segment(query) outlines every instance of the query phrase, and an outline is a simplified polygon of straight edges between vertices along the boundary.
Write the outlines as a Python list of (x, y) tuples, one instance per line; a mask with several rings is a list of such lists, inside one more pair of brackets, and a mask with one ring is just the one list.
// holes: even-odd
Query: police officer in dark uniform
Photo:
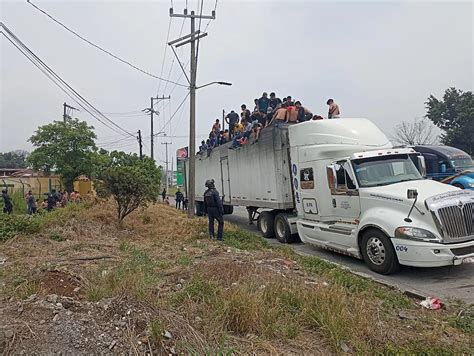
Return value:
[(3, 213), (8, 214), (12, 214), (13, 210), (13, 205), (11, 201), (11, 199), (8, 193), (7, 189), (3, 189), (2, 192), (2, 197), (4, 202)]
[(208, 188), (204, 194), (204, 211), (207, 213), (209, 221), (209, 233), (211, 238), (214, 238), (214, 219), (218, 221), (218, 227), (217, 240), (222, 242), (223, 238), (223, 234), (224, 220), (223, 218), (224, 212), (223, 204), (218, 191), (216, 190), (213, 179), (205, 181), (205, 186)]

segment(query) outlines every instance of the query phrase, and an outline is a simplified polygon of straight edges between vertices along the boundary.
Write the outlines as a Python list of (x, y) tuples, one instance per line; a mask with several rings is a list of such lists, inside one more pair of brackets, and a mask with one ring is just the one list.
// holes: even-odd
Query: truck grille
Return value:
[(474, 203), (467, 203), (462, 206), (454, 205), (440, 208), (438, 211), (438, 215), (445, 232), (445, 239), (452, 241), (459, 241), (471, 236), (474, 235)]

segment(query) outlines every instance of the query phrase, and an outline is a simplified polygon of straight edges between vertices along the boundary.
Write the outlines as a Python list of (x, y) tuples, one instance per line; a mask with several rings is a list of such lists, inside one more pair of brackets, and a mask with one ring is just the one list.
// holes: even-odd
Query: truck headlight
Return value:
[(434, 235), (434, 234), (427, 230), (419, 228), (409, 227), (400, 227), (395, 230), (395, 237), (398, 238), (411, 239), (415, 239), (425, 241), (434, 241), (438, 242), (442, 240)]
[(468, 186), (474, 188), (474, 182), (471, 182), (467, 184)]

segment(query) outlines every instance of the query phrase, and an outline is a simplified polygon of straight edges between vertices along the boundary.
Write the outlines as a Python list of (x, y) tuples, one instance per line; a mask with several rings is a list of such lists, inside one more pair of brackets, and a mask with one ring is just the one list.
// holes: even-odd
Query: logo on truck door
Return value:
[(305, 213), (308, 214), (318, 214), (318, 209), (317, 204), (315, 199), (305, 199), (307, 198), (303, 199), (303, 208)]
[(300, 174), (301, 188), (304, 189), (314, 189), (314, 179), (313, 168), (303, 168), (300, 170)]

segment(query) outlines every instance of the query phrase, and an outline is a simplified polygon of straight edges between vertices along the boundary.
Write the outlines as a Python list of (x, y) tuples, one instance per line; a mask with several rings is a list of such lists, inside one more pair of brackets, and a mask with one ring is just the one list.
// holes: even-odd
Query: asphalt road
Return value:
[[(474, 263), (455, 266), (432, 268), (420, 268), (403, 266), (396, 274), (387, 276), (381, 275), (371, 271), (362, 260), (343, 255), (322, 249), (314, 246), (301, 243), (297, 243), (288, 245), (301, 254), (313, 255), (349, 268), (351, 271), (365, 275), (373, 279), (395, 286), (401, 290), (414, 292), (421, 295), (428, 296), (437, 297), (445, 301), (449, 298), (453, 298), (458, 299), (470, 304), (474, 304)], [(225, 216), (226, 221), (232, 222), (242, 228), (259, 234), (256, 224), (248, 225), (247, 212), (244, 207), (234, 207), (234, 214)], [(272, 245), (283, 245), (275, 239), (267, 239)]]

